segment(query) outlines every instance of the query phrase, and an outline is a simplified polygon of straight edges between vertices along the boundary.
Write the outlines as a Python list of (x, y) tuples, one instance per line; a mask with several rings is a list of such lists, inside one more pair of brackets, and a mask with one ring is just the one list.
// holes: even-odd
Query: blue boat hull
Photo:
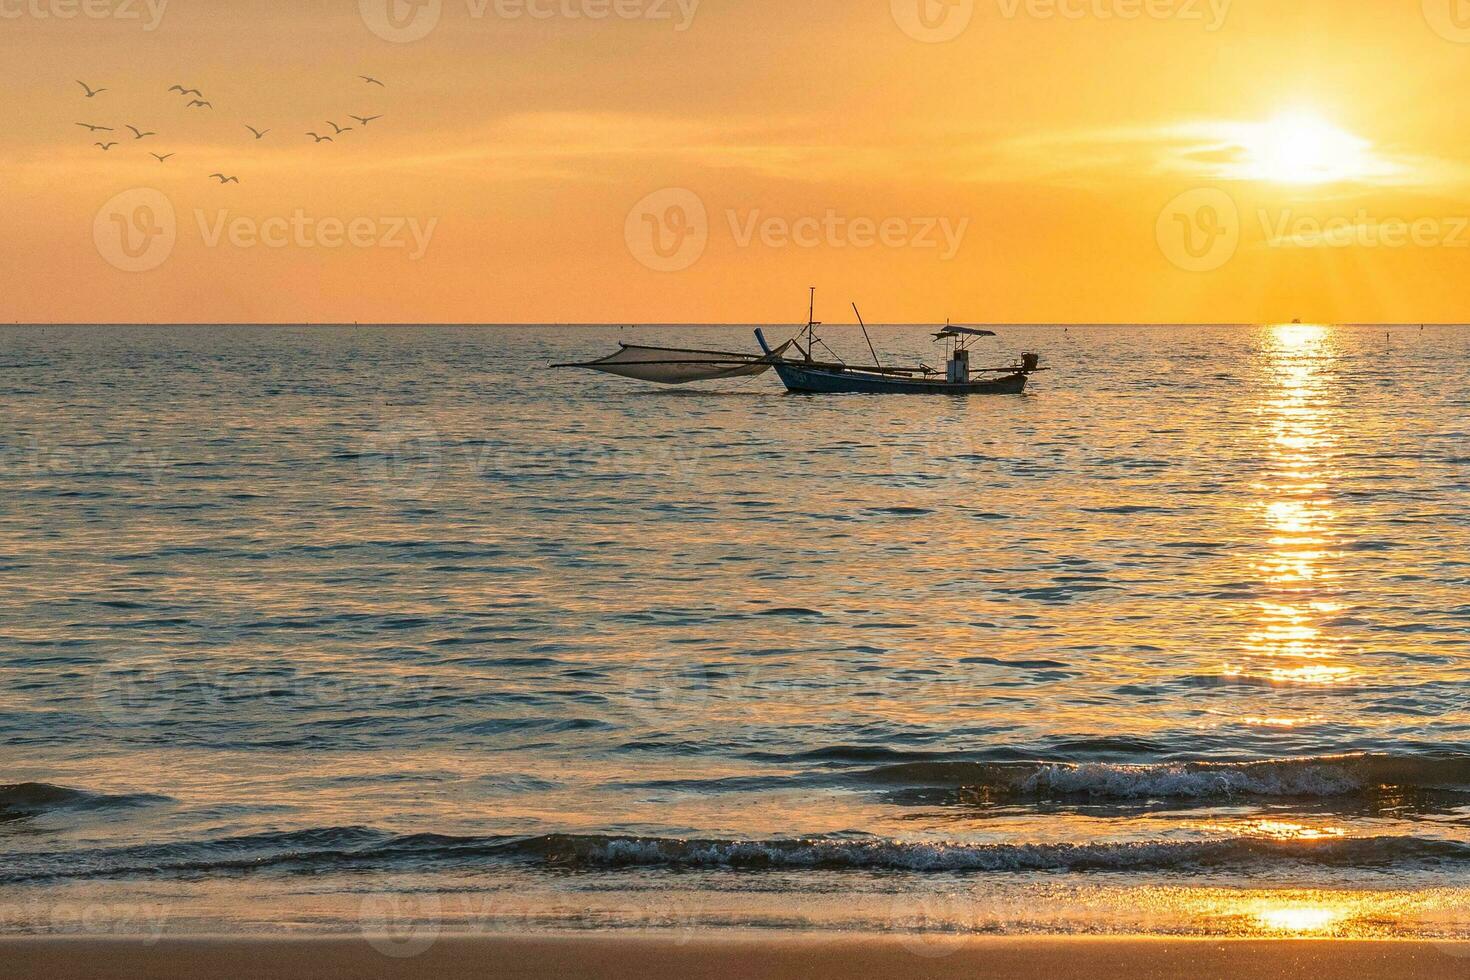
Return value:
[(792, 362), (776, 361), (773, 367), (790, 392), (810, 394), (930, 394), (953, 395), (990, 394), (1021, 394), (1027, 386), (1028, 376), (1020, 373), (995, 379), (962, 383), (952, 383), (941, 380), (921, 380), (866, 374), (858, 370), (837, 370), (806, 368)]

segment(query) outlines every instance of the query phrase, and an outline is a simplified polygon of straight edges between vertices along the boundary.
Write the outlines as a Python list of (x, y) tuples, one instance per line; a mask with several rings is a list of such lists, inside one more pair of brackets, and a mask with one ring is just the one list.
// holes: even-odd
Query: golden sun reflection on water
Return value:
[(1336, 891), (1312, 889), (1256, 890), (1201, 889), (1180, 894), (1180, 910), (1209, 932), (1219, 932), (1241, 938), (1280, 939), (1378, 939), (1395, 937), (1414, 923), (1435, 919), (1443, 912), (1442, 905), (1459, 900), (1453, 895), (1384, 891)]
[(1256, 570), (1276, 594), (1257, 606), (1256, 628), (1245, 635), (1246, 664), (1226, 666), (1226, 676), (1257, 677), (1283, 685), (1333, 685), (1354, 678), (1354, 668), (1336, 662), (1341, 651), (1321, 627), (1322, 617), (1342, 610), (1324, 591), (1333, 583), (1334, 524), (1338, 516), (1332, 506), (1332, 456), (1341, 415), (1332, 399), (1330, 369), (1338, 355), (1330, 329), (1319, 325), (1292, 324), (1272, 327), (1266, 339), (1265, 361), (1272, 388), (1261, 404), (1267, 455), (1263, 479), (1256, 484), (1267, 551), (1256, 560)]
[(1241, 723), (1250, 727), (1290, 729), (1312, 723), (1313, 719), (1306, 718), (1284, 717), (1280, 716), (1272, 717), (1249, 716), (1241, 719)]
[(1307, 934), (1327, 931), (1346, 916), (1346, 910), (1314, 906), (1265, 907), (1256, 914), (1256, 919), (1263, 929), (1272, 932), (1283, 932), (1291, 934)]
[(1304, 666), (1293, 668), (1273, 668), (1269, 675), (1273, 681), (1281, 683), (1310, 684), (1320, 685), (1341, 683), (1353, 678), (1355, 674), (1352, 668), (1340, 666)]
[(1267, 819), (1257, 819), (1206, 824), (1201, 829), (1216, 833), (1225, 833), (1243, 837), (1288, 841), (1314, 841), (1339, 839), (1347, 836), (1347, 829), (1336, 826), (1313, 826), (1292, 821)]

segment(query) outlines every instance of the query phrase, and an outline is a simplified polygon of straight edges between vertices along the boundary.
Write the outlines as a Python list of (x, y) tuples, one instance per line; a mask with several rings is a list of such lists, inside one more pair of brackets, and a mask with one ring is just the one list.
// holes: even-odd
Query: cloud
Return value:
[(978, 148), (972, 179), (986, 181), (1035, 181), (1097, 187), (1121, 180), (1169, 178), (1202, 181), (1271, 181), (1282, 183), (1351, 185), (1407, 189), (1456, 186), (1470, 178), (1462, 166), (1436, 157), (1385, 150), (1360, 137), (1316, 121), (1303, 133), (1290, 118), (1258, 122), (1214, 120), (1142, 126), (1084, 129), (1003, 139), (986, 148)]

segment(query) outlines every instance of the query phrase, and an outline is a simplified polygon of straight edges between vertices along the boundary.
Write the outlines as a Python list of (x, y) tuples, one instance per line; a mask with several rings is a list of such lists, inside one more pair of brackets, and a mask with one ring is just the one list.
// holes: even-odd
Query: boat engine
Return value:
[(1031, 373), (1039, 370), (1039, 355), (1034, 353), (1025, 353), (1022, 357), (1022, 373)]
[(970, 373), (969, 366), (969, 351), (964, 349), (957, 349), (948, 363), (947, 381), (952, 384), (963, 384), (968, 382)]

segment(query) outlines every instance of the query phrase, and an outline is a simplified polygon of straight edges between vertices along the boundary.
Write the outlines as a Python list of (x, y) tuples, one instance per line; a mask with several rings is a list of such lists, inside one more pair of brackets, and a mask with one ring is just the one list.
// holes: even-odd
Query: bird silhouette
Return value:
[(334, 142), (333, 138), (329, 136), (323, 136), (313, 132), (308, 132), (307, 135), (313, 138), (316, 143), (325, 142)]
[(83, 123), (77, 123), (76, 125), (83, 128), (87, 128), (91, 132), (96, 132), (101, 131), (110, 132), (114, 131), (111, 127), (95, 125)]
[(134, 133), (136, 139), (142, 139), (149, 136), (157, 135), (157, 132), (144, 132), (129, 124), (126, 127)]
[(262, 130), (258, 130), (246, 123), (246, 128), (250, 130), (256, 140), (262, 139), (265, 135), (269, 133), (270, 129)]
[(383, 82), (370, 76), (363, 75), (359, 77), (367, 83), (377, 85), (381, 87), (386, 87)]
[(175, 155), (175, 153), (163, 154), (163, 155), (152, 153), (150, 154), (161, 163)]
[(222, 185), (232, 182), (239, 184), (239, 178), (235, 176), (227, 177), (221, 173), (216, 172), (208, 176), (214, 179), (218, 179)]
[(84, 90), (86, 98), (90, 99), (103, 92), (109, 91), (105, 88), (99, 88), (94, 90), (83, 81), (77, 80), (77, 82)]
[(212, 109), (213, 107), (211, 102), (195, 99), (188, 103), (187, 107), (199, 107)]
[(170, 87), (169, 92), (177, 92), (184, 96), (194, 95), (202, 98), (202, 92), (197, 89), (187, 89), (180, 85), (175, 85)]
[(93, 145), (98, 146), (105, 152), (118, 144), (115, 142), (110, 142), (106, 143), (98, 142)]
[(333, 127), (335, 131), (334, 135), (340, 135), (345, 132), (353, 131), (353, 127), (341, 127), (333, 121), (328, 120), (329, 125)]
[(367, 127), (369, 123), (378, 119), (382, 118), (382, 115), (377, 115), (369, 117), (361, 117), (353, 115), (350, 117), (364, 127)]

